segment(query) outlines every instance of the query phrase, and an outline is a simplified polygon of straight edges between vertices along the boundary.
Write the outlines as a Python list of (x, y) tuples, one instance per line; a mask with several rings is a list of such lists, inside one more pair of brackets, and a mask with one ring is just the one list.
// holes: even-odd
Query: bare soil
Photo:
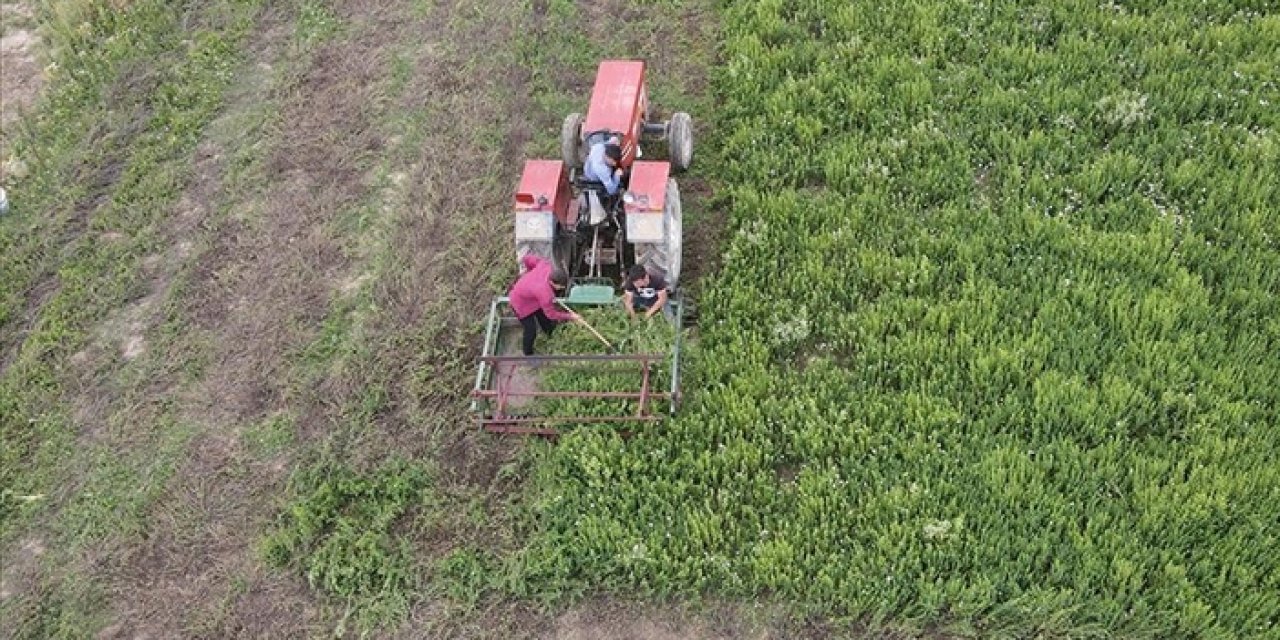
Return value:
[[(207, 352), (208, 367), (192, 385), (170, 391), (181, 420), (197, 428), (187, 461), (178, 469), (151, 516), (152, 527), (146, 539), (118, 550), (111, 561), (112, 608), (117, 622), (104, 637), (150, 637), (208, 636), (297, 637), (317, 633), (320, 611), (301, 579), (264, 568), (253, 553), (254, 543), (273, 516), (291, 462), (287, 453), (274, 460), (259, 460), (245, 447), (244, 428), (286, 407), (286, 371), (290, 354), (313, 338), (336, 290), (347, 277), (351, 266), (332, 227), (336, 217), (368, 191), (361, 163), (382, 147), (373, 130), (372, 94), (385, 71), (385, 49), (396, 43), (396, 30), (382, 2), (345, 2), (338, 7), (355, 33), (386, 32), (387, 40), (355, 37), (321, 45), (308, 67), (282, 87), (266, 87), (240, 95), (227, 109), (231, 116), (263, 99), (280, 101), (279, 133), (265, 168), (265, 182), (260, 193), (226, 193), (227, 151), (215, 140), (200, 146), (196, 176), (176, 215), (168, 254), (159, 258), (153, 286), (164, 289), (195, 239), (197, 264), (180, 311)], [(291, 25), (282, 10), (270, 9), (250, 47), (266, 69), (282, 64)], [(230, 215), (217, 215), (217, 203), (231, 200)], [(135, 338), (125, 337), (126, 350)]]
[(596, 640), (604, 638), (639, 640), (728, 640), (769, 637), (763, 633), (747, 635), (731, 634), (729, 629), (718, 628), (713, 620), (691, 618), (674, 611), (663, 611), (657, 607), (643, 608), (621, 606), (616, 602), (601, 603), (570, 610), (557, 618), (551, 636), (559, 640)]
[[(35, 30), (33, 4), (28, 0), (0, 3), (0, 162), (8, 159), (5, 154), (7, 131), (36, 101), (44, 82), (44, 75), (39, 60), (42, 40)], [(0, 185), (6, 181), (5, 168), (0, 165)]]
[(46, 551), (45, 543), (39, 538), (34, 537), (21, 541), (16, 547), (16, 552), (10, 555), (6, 554), (3, 564), (0, 564), (0, 603), (3, 603), (18, 594), (28, 589), (37, 580), (39, 559)]

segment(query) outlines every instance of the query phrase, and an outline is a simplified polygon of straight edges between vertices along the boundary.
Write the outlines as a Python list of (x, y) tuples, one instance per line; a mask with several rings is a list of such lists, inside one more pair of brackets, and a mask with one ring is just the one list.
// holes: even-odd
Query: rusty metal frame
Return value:
[[(485, 430), (498, 433), (517, 433), (554, 436), (560, 433), (551, 424), (642, 422), (654, 422), (662, 419), (650, 411), (652, 400), (670, 400), (673, 394), (653, 390), (650, 383), (652, 363), (665, 359), (665, 354), (591, 354), (585, 355), (503, 356), (486, 355), (479, 358), (480, 364), (490, 366), (496, 374), (502, 364), (510, 365), (507, 376), (495, 376), (493, 388), (476, 388), (470, 395), (478, 401), (478, 423)], [(616, 362), (635, 362), (640, 376), (640, 388), (639, 392), (617, 391), (513, 391), (507, 387), (511, 373), (518, 367), (551, 363), (566, 365), (584, 365)], [(529, 416), (507, 415), (507, 403), (515, 397), (605, 399), (624, 399), (637, 401), (637, 413), (630, 415), (598, 416)]]
[[(559, 435), (560, 431), (551, 425), (562, 424), (617, 423), (646, 423), (660, 421), (663, 416), (652, 413), (656, 401), (669, 401), (670, 412), (674, 413), (680, 399), (678, 370), (680, 350), (679, 329), (672, 353), (502, 356), (496, 354), (502, 321), (511, 319), (500, 314), (500, 308), (510, 302), (507, 297), (498, 297), (492, 301), (474, 388), (471, 393), (473, 411), (480, 427), (489, 432), (550, 436)], [(547, 364), (581, 367), (630, 361), (636, 364), (639, 381), (639, 391), (512, 391), (508, 386), (511, 374), (518, 367)], [(607, 416), (531, 416), (507, 415), (508, 402), (517, 397), (550, 398), (619, 399), (637, 401), (635, 414)], [(659, 391), (652, 388), (652, 364), (671, 358), (672, 378), (670, 391)], [(681, 301), (674, 301), (677, 326), (683, 315)], [(509, 366), (506, 376), (497, 375), (502, 364)], [(630, 431), (621, 431), (622, 436), (630, 436)]]

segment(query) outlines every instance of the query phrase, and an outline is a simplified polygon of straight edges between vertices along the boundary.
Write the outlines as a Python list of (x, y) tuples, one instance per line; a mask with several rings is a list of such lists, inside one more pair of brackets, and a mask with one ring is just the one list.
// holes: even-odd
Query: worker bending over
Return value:
[(523, 355), (532, 356), (539, 327), (550, 336), (559, 322), (578, 321), (579, 315), (571, 311), (562, 311), (555, 306), (556, 293), (564, 291), (568, 282), (567, 274), (562, 270), (554, 268), (550, 262), (538, 256), (530, 254), (523, 257), (522, 264), (525, 270), (509, 291), (509, 303), (523, 327)]
[(653, 275), (642, 265), (635, 265), (629, 271), (628, 278), (623, 287), (624, 291), (623, 302), (629, 318), (634, 319), (636, 315), (636, 308), (644, 309), (646, 319), (651, 317), (663, 309), (667, 301), (669, 293), (667, 284), (661, 276)]

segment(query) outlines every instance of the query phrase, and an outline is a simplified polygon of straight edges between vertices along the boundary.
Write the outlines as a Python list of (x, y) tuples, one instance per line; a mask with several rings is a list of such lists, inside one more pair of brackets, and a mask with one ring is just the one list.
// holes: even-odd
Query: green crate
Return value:
[(616, 299), (613, 287), (609, 285), (587, 284), (573, 285), (565, 302), (571, 305), (606, 305), (614, 303)]

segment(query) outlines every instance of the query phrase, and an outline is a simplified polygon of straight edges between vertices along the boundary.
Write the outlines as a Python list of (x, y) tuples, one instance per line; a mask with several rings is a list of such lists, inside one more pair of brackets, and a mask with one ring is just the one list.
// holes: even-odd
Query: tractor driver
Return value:
[(584, 178), (602, 183), (611, 201), (616, 199), (622, 187), (625, 171), (620, 165), (623, 153), (616, 135), (603, 142), (598, 142), (592, 145), (588, 156), (584, 164), (583, 173)]
[(648, 319), (663, 309), (668, 298), (668, 285), (662, 277), (651, 275), (643, 265), (635, 265), (629, 270), (627, 282), (623, 286), (624, 293), (623, 303), (630, 319), (636, 318), (636, 307), (646, 310), (644, 318)]

